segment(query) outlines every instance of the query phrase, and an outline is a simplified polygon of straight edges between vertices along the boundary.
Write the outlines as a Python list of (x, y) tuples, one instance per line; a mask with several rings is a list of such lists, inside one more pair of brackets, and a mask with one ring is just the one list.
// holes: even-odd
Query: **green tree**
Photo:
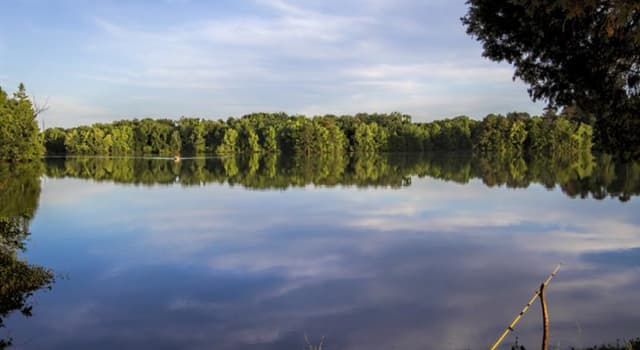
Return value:
[(554, 152), (564, 155), (575, 153), (570, 149), (583, 151), (592, 148), (588, 138), (592, 130), (590, 126), (550, 111), (543, 117), (531, 117), (526, 113), (511, 112), (507, 116), (489, 115), (479, 122), (464, 116), (424, 123), (412, 123), (408, 116), (397, 114), (359, 114), (355, 116), (317, 116), (311, 119), (303, 116), (288, 116), (284, 114), (251, 114), (238, 119), (232, 118), (217, 121), (182, 118), (179, 122), (163, 119), (125, 120), (107, 124), (97, 124), (66, 129), (48, 129), (42, 134), (48, 153), (91, 154), (109, 155), (146, 154), (173, 155), (178, 152), (202, 152), (244, 155), (263, 152), (302, 156), (323, 155), (342, 156), (351, 152), (364, 153), (446, 151), (474, 151), (489, 155), (519, 154), (556, 156)]
[(180, 133), (176, 130), (174, 131), (173, 131), (171, 135), (170, 146), (171, 152), (175, 155), (179, 155), (181, 151), (182, 145), (182, 141), (180, 135)]
[(640, 156), (640, 135), (637, 131), (640, 126), (640, 16), (640, 2), (632, 0), (551, 0), (468, 0), (469, 12), (461, 19), (467, 28), (467, 32), (482, 42), (484, 50), (483, 55), (493, 60), (510, 62), (515, 68), (514, 76), (530, 84), (529, 93), (534, 100), (544, 99), (552, 106), (576, 107), (587, 114), (595, 116), (598, 141), (603, 148), (621, 154)]
[(248, 150), (246, 150), (250, 153), (257, 153), (261, 152), (261, 147), (259, 141), (259, 137), (255, 130), (251, 128), (247, 130), (247, 142)]
[(65, 143), (65, 133), (64, 129), (60, 128), (48, 128), (43, 133), (43, 138), (44, 146), (48, 154), (63, 154), (66, 152)]
[(300, 124), (294, 129), (294, 153), (297, 155), (303, 155), (308, 156), (314, 153), (315, 143), (315, 129), (313, 124), (309, 121), (305, 119), (302, 119)]
[(335, 122), (331, 121), (326, 124), (326, 128), (328, 132), (328, 143), (329, 153), (336, 155), (344, 154), (347, 150), (348, 142), (347, 138), (345, 134), (339, 127)]
[(42, 157), (44, 153), (44, 148), (42, 144), (36, 119), (37, 113), (28, 97), (24, 85), (21, 83), (16, 93), (14, 93), (13, 98), (8, 98), (7, 94), (0, 88), (0, 160), (19, 161), (26, 161), (38, 159)]
[(183, 143), (182, 148), (184, 152), (195, 154), (200, 154), (205, 152), (206, 148), (206, 132), (205, 125), (201, 120), (194, 118), (184, 118), (184, 117), (179, 120), (178, 125), (180, 132), (181, 139)]
[(219, 154), (232, 154), (236, 152), (237, 146), (238, 137), (238, 133), (235, 129), (229, 128), (225, 131), (222, 143), (218, 147), (216, 151)]
[(527, 137), (527, 133), (526, 126), (524, 122), (520, 120), (511, 121), (511, 125), (509, 131), (509, 146), (515, 150), (515, 152), (520, 153), (524, 150), (524, 144)]
[(279, 148), (278, 147), (277, 134), (275, 128), (272, 126), (268, 126), (264, 132), (264, 137), (263, 148), (266, 152), (270, 153), (274, 153), (278, 152)]
[(373, 153), (377, 151), (379, 144), (379, 140), (377, 140), (378, 132), (378, 124), (374, 122), (370, 124), (360, 123), (356, 126), (354, 138), (354, 151), (362, 153)]
[(112, 140), (113, 142), (111, 152), (112, 154), (121, 155), (131, 154), (134, 149), (134, 135), (133, 130), (131, 126), (120, 122), (116, 122), (113, 126), (111, 133)]

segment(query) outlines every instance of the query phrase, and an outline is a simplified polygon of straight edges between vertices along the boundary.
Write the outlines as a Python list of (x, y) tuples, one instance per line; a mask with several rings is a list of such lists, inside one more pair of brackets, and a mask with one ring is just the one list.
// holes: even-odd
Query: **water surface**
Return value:
[[(35, 293), (32, 318), (12, 312), (0, 334), (12, 336), (15, 349), (302, 349), (305, 335), (316, 344), (323, 335), (325, 349), (484, 349), (492, 343), (558, 261), (565, 264), (547, 291), (553, 347), (583, 346), (640, 336), (640, 169), (638, 164), (619, 165), (606, 157), (570, 162), (477, 159), (461, 155), (421, 156), (398, 155), (392, 156), (298, 161), (272, 157), (172, 160), (87, 158), (51, 159), (32, 175), (41, 180), (26, 198), (23, 185), (10, 196), (17, 205), (4, 207), (5, 214), (21, 209), (32, 214), (25, 260), (54, 270), (58, 277), (52, 290)], [(541, 332), (539, 304), (535, 305), (503, 345), (510, 346), (516, 338), (529, 348), (538, 348)]]

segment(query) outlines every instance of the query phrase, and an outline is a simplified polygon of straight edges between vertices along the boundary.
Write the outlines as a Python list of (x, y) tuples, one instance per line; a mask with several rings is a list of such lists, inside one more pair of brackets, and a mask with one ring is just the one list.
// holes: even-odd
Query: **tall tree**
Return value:
[(44, 153), (44, 148), (39, 134), (39, 130), (36, 119), (37, 114), (27, 94), (24, 85), (21, 83), (16, 93), (14, 93), (13, 98), (8, 98), (6, 93), (0, 87), (0, 160), (19, 161), (32, 160), (40, 158)]
[(506, 61), (515, 67), (514, 78), (519, 78), (529, 84), (529, 93), (534, 100), (546, 100), (550, 106), (573, 107), (595, 115), (598, 140), (605, 149), (621, 154), (640, 156), (640, 133), (636, 132), (640, 124), (640, 2), (633, 0), (468, 0), (469, 9), (462, 21), (467, 26), (467, 32), (482, 42), (484, 50), (483, 55), (495, 61)]

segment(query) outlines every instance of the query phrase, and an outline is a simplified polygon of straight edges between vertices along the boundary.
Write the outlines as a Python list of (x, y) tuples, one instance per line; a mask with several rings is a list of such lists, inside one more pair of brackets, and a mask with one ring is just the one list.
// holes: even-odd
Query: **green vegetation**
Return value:
[(630, 340), (621, 342), (619, 341), (615, 344), (607, 344), (596, 346), (589, 347), (583, 350), (640, 350), (640, 338)]
[(4, 160), (15, 161), (33, 160), (41, 158), (44, 152), (36, 119), (37, 113), (27, 95), (24, 85), (20, 84), (17, 92), (13, 94), (13, 97), (8, 97), (7, 93), (0, 88), (0, 161)]
[(458, 153), (388, 154), (357, 154), (334, 157), (287, 157), (274, 154), (185, 159), (178, 163), (167, 159), (82, 157), (47, 159), (46, 175), (53, 178), (70, 177), (139, 185), (178, 184), (185, 186), (198, 186), (204, 183), (225, 183), (231, 185), (239, 185), (252, 189), (284, 189), (291, 187), (311, 185), (328, 186), (388, 187), (398, 188), (410, 185), (412, 177), (428, 177), (465, 184), (476, 177), (488, 186), (506, 186), (510, 188), (525, 188), (535, 183), (550, 189), (558, 187), (567, 195), (574, 198), (592, 197), (596, 199), (615, 197), (623, 202), (640, 194), (640, 162), (620, 163), (606, 155), (577, 157), (569, 160), (538, 157), (527, 159), (523, 157), (495, 157), (491, 158), (474, 156), (469, 152)]
[[(637, 338), (629, 340), (620, 342), (619, 340), (616, 344), (606, 344), (588, 347), (579, 349), (574, 347), (569, 348), (575, 350), (640, 350), (640, 338)], [(511, 350), (527, 350), (524, 346), (519, 344), (516, 339), (516, 344), (512, 345)]]
[(425, 123), (413, 123), (410, 116), (398, 113), (384, 114), (363, 114), (340, 116), (328, 115), (309, 118), (302, 116), (290, 116), (283, 113), (257, 113), (225, 120), (208, 120), (193, 118), (124, 120), (110, 123), (76, 127), (68, 129), (48, 128), (40, 135), (36, 121), (37, 113), (22, 84), (11, 99), (0, 88), (0, 160), (18, 161), (39, 159), (45, 150), (48, 155), (158, 155), (163, 156), (213, 154), (223, 155), (280, 154), (303, 156), (342, 156), (346, 154), (368, 154), (390, 152), (469, 151), (494, 157), (515, 156), (560, 158), (558, 157), (574, 157), (591, 151), (592, 128), (581, 121), (572, 121), (570, 112), (559, 115), (549, 113), (543, 117), (532, 117), (525, 113), (510, 113), (505, 116), (492, 114), (479, 121), (463, 116)]
[(410, 116), (397, 113), (385, 114), (361, 114), (337, 117), (330, 115), (309, 118), (278, 113), (273, 114), (250, 114), (238, 119), (230, 118), (226, 121), (217, 121), (189, 118), (182, 118), (177, 121), (162, 119), (158, 120), (148, 119), (125, 121), (66, 129), (55, 128), (44, 131), (44, 143), (49, 154), (101, 155), (136, 155), (215, 154), (223, 155), (236, 154), (282, 154), (302, 156), (341, 156), (345, 154), (366, 154), (392, 152), (472, 151), (495, 156), (519, 156), (572, 157), (591, 151), (592, 128), (584, 123), (568, 121), (564, 116), (531, 117), (526, 113), (511, 113), (506, 116), (490, 115), (480, 122), (465, 116), (426, 123), (412, 123)]
[(462, 20), (469, 34), (481, 41), (484, 49), (483, 56), (496, 61), (506, 61), (515, 67), (514, 76), (530, 85), (529, 93), (534, 100), (546, 100), (551, 108), (564, 108), (575, 119), (595, 124), (596, 144), (606, 151), (634, 157), (640, 157), (640, 135), (637, 131), (640, 126), (640, 12), (640, 2), (633, 0), (468, 0), (469, 10)]
[[(0, 308), (0, 329), (4, 327), (4, 319), (16, 310), (26, 316), (31, 316), (32, 306), (29, 302), (30, 297), (38, 290), (44, 288), (51, 288), (53, 281), (53, 275), (51, 271), (42, 267), (30, 264), (22, 259), (18, 253), (25, 250), (25, 241), (29, 235), (28, 229), (30, 221), (34, 216), (38, 204), (40, 193), (40, 176), (43, 170), (41, 162), (28, 162), (30, 163), (13, 165), (0, 163)], [(0, 334), (0, 350), (11, 345), (12, 341), (10, 337), (5, 337)]]

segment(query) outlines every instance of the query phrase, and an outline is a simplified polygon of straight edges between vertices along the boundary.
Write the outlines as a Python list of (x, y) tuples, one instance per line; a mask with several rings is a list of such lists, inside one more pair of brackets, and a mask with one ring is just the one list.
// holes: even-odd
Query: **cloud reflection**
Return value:
[[(154, 348), (279, 349), (303, 347), (305, 332), (314, 337), (327, 336), (326, 347), (338, 349), (446, 349), (483, 348), (490, 344), (558, 261), (566, 264), (550, 287), (549, 300), (552, 323), (552, 342), (563, 345), (587, 345), (638, 335), (634, 325), (640, 324), (639, 267), (626, 258), (640, 247), (640, 230), (634, 220), (638, 202), (571, 200), (559, 192), (533, 186), (526, 190), (488, 188), (475, 180), (466, 185), (414, 178), (409, 189), (364, 191), (352, 188), (326, 189), (309, 187), (278, 191), (253, 192), (218, 184), (189, 189), (175, 186), (148, 189), (51, 179), (45, 186), (65, 187), (84, 193), (82, 203), (101, 203), (106, 207), (119, 206), (120, 219), (115, 222), (98, 214), (83, 218), (84, 225), (76, 224), (77, 202), (41, 200), (40, 217), (43, 221), (53, 211), (66, 219), (66, 234), (83, 241), (76, 253), (83, 265), (70, 265), (69, 295), (62, 287), (41, 305), (37, 328), (19, 328), (24, 334), (40, 334), (33, 348), (47, 344), (64, 349), (101, 348)], [(536, 306), (517, 328), (516, 335), (529, 347), (538, 346), (540, 313)], [(50, 228), (36, 218), (33, 239), (46, 241)], [(100, 190), (88, 191), (82, 187), (108, 187), (112, 193), (106, 198)], [(65, 251), (64, 247), (53, 241), (48, 249)], [(616, 259), (612, 251), (631, 248)], [(86, 235), (87, 223), (98, 235)], [(59, 323), (60, 313), (70, 315)]]

